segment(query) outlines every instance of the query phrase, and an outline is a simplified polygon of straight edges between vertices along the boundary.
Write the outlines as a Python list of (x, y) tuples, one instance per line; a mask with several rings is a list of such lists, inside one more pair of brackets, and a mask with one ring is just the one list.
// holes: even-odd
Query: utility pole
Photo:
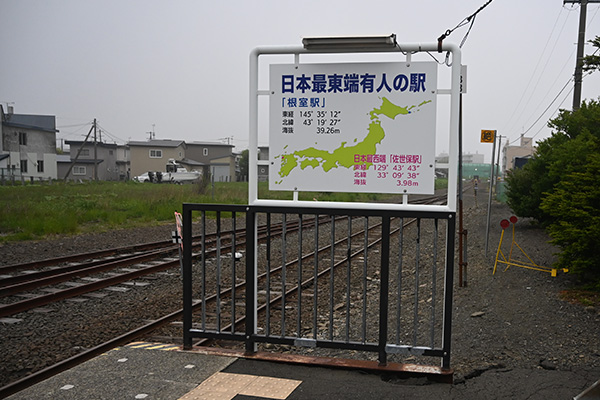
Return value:
[(79, 149), (75, 157), (75, 159), (72, 159), (71, 163), (64, 177), (65, 182), (68, 179), (69, 175), (73, 168), (75, 164), (78, 160), (81, 153), (91, 134), (94, 130), (96, 125), (95, 124), (95, 120), (94, 118), (94, 123), (90, 129)]
[(98, 182), (98, 170), (97, 151), (97, 136), (96, 138), (97, 130), (97, 123), (95, 118), (94, 120), (93, 126), (94, 132), (94, 180)]
[(583, 57), (585, 41), (586, 20), (587, 6), (588, 3), (600, 3), (600, 0), (563, 0), (563, 4), (570, 3), (580, 3), (580, 14), (577, 49), (576, 63), (574, 77), (573, 110), (574, 111), (579, 109), (581, 104), (582, 77), (583, 65)]
[(498, 194), (497, 189), (498, 182), (500, 175), (500, 169), (499, 167), (500, 163), (501, 144), (501, 140), (502, 136), (498, 134), (498, 148), (496, 166), (495, 165), (496, 173), (496, 178), (494, 184), (495, 191), (496, 195)]

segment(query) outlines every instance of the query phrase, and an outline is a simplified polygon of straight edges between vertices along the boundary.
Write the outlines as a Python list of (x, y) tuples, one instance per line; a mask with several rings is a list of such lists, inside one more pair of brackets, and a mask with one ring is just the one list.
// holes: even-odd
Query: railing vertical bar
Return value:
[(221, 274), (221, 212), (217, 211), (216, 224), (217, 222), (217, 246), (216, 257), (217, 261), (216, 270), (216, 300), (217, 332), (221, 332)]
[(364, 235), (363, 276), (363, 285), (362, 308), (362, 342), (366, 344), (367, 314), (367, 289), (368, 291), (367, 283), (368, 269), (367, 271), (368, 261), (368, 235), (369, 217), (365, 215), (364, 220)]
[(246, 250), (245, 278), (246, 280), (245, 297), (246, 319), (245, 326), (246, 352), (251, 353), (256, 352), (256, 346), (254, 340), (254, 336), (256, 333), (257, 313), (256, 315), (257, 303), (257, 286), (256, 247), (256, 214), (251, 207), (247, 207), (246, 218), (246, 241), (247, 245)]
[(319, 215), (316, 215), (315, 222), (315, 241), (314, 239), (315, 247), (314, 269), (313, 286), (313, 339), (317, 340), (318, 330), (318, 322), (317, 318), (318, 314), (318, 277), (319, 255)]
[(381, 269), (380, 278), (381, 282), (380, 287), (380, 299), (379, 322), (379, 341), (378, 345), (379, 349), (379, 364), (383, 366), (387, 365), (387, 356), (386, 349), (388, 329), (388, 316), (389, 294), (389, 268), (390, 220), (390, 216), (388, 215), (382, 217), (382, 224), (381, 231), (382, 235), (381, 242)]
[(232, 281), (231, 285), (232, 289), (231, 300), (231, 333), (235, 333), (236, 309), (236, 259), (236, 213), (234, 210), (232, 213), (232, 224), (231, 255)]
[(281, 337), (285, 337), (286, 327), (285, 323), (286, 295), (286, 264), (287, 260), (286, 253), (286, 241), (287, 219), (287, 213), (283, 213), (282, 228), (282, 244), (281, 248), (282, 256), (281, 282), (282, 280), (281, 297)]
[(206, 316), (207, 312), (206, 307), (206, 211), (202, 211), (202, 258), (201, 275), (202, 282), (201, 289), (201, 299), (202, 303), (201, 320), (201, 326), (203, 331), (207, 330), (206, 329)]
[(431, 334), (430, 347), (434, 349), (435, 343), (435, 325), (436, 301), (437, 303), (436, 297), (437, 289), (436, 291), (437, 281), (437, 267), (438, 245), (438, 221), (437, 217), (434, 221), (434, 235), (433, 252), (432, 289), (431, 322)]
[(298, 281), (297, 286), (298, 286), (297, 319), (297, 337), (302, 337), (301, 321), (302, 309), (302, 259), (303, 251), (302, 241), (303, 215), (299, 214), (298, 246)]
[(420, 259), (420, 247), (421, 225), (421, 219), (417, 217), (417, 232), (415, 254), (415, 283), (414, 306), (413, 331), (413, 346), (417, 346), (418, 317), (419, 303), (419, 277), (420, 273), (419, 269)]
[(271, 311), (270, 307), (271, 301), (271, 274), (270, 276), (271, 266), (271, 213), (267, 211), (266, 218), (267, 229), (266, 258), (266, 318), (266, 337), (270, 336), (271, 331), (270, 326), (270, 321)]
[(453, 297), (454, 256), (454, 247), (456, 223), (455, 219), (456, 213), (451, 213), (448, 217), (447, 223), (446, 242), (446, 259), (444, 297), (442, 347), (444, 354), (442, 360), (442, 368), (446, 369), (450, 369), (451, 337), (452, 307)]
[(403, 252), (403, 240), (404, 222), (404, 218), (400, 218), (400, 226), (398, 236), (398, 255), (399, 259), (398, 261), (397, 284), (397, 296), (396, 319), (396, 344), (400, 344), (401, 323), (402, 293), (402, 286)]
[(333, 214), (331, 217), (331, 254), (330, 277), (330, 291), (329, 314), (329, 340), (333, 340), (333, 323), (334, 293), (334, 276), (335, 254), (335, 217)]
[(347, 343), (350, 339), (350, 306), (351, 284), (351, 279), (352, 249), (351, 245), (352, 229), (352, 217), (348, 215), (347, 248), (347, 266), (346, 299), (346, 326), (345, 330), (346, 338)]
[(192, 231), (191, 227), (192, 223), (192, 209), (184, 204), (183, 209), (183, 237), (182, 239), (184, 248), (183, 251), (183, 271), (182, 275), (183, 287), (183, 328), (184, 333), (183, 337), (184, 347), (187, 351), (192, 348), (192, 337), (189, 332), (192, 327), (192, 299), (193, 295), (192, 274), (192, 250), (191, 246), (192, 240)]

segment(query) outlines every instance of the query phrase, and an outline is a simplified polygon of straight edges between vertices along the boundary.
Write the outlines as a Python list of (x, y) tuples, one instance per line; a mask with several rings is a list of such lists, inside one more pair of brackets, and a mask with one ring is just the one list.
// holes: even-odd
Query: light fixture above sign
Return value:
[(321, 37), (311, 37), (303, 38), (302, 42), (305, 49), (309, 51), (346, 51), (344, 52), (353, 51), (369, 52), (372, 51), (390, 51), (397, 48), (396, 35), (391, 33), (391, 35), (371, 36), (343, 36)]

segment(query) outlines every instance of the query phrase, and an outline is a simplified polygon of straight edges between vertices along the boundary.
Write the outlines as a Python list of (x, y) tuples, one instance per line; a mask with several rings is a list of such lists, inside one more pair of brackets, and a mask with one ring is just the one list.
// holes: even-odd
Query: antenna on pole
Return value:
[(152, 131), (149, 131), (145, 133), (149, 134), (149, 140), (151, 140), (155, 139), (155, 124), (152, 124)]

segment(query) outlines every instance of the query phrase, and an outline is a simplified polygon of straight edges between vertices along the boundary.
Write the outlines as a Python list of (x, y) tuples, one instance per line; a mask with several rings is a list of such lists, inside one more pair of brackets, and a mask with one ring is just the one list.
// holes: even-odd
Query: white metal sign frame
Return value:
[[(297, 199), (297, 191), (294, 195), (294, 200), (270, 200), (258, 198), (258, 138), (259, 96), (269, 96), (273, 93), (268, 89), (259, 89), (258, 85), (259, 77), (259, 56), (264, 55), (294, 55), (295, 64), (300, 65), (300, 54), (366, 53), (368, 50), (354, 51), (314, 51), (308, 50), (301, 46), (280, 46), (258, 47), (253, 50), (250, 55), (249, 132), (249, 204), (259, 206), (271, 206), (330, 207), (335, 208), (400, 210), (423, 211), (456, 212), (456, 206), (458, 167), (459, 104), (461, 69), (461, 51), (458, 46), (448, 43), (444, 43), (440, 50), (452, 53), (451, 80), (451, 89), (437, 89), (437, 95), (449, 95), (450, 99), (448, 184), (447, 200), (445, 205), (429, 205), (409, 204), (406, 199), (403, 203), (361, 203), (301, 201)], [(401, 44), (387, 52), (403, 52), (407, 54), (407, 62), (410, 62), (411, 54), (419, 52), (435, 52), (439, 51), (438, 42), (427, 44)], [(383, 52), (380, 48), (374, 52)]]

